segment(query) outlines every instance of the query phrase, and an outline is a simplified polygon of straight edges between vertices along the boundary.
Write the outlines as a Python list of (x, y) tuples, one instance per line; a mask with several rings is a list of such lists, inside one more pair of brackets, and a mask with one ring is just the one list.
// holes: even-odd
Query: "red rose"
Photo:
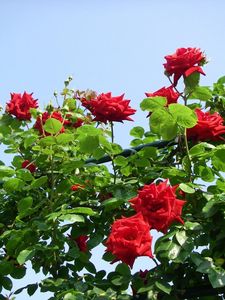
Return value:
[(180, 77), (183, 76), (187, 77), (191, 75), (193, 72), (197, 72), (202, 74), (205, 75), (205, 74), (200, 66), (204, 63), (206, 59), (204, 55), (200, 49), (198, 48), (193, 48), (190, 47), (186, 48), (178, 48), (174, 54), (165, 56), (165, 58), (167, 62), (164, 64), (163, 63), (166, 73), (170, 76), (174, 74), (174, 85), (176, 85)]
[[(44, 131), (43, 126), (45, 123), (47, 119), (52, 118), (59, 120), (63, 125), (65, 120), (64, 120), (60, 112), (55, 111), (50, 114), (48, 112), (44, 112), (41, 116), (38, 117), (34, 125), (34, 128), (38, 130), (39, 130), (40, 134), (45, 135), (50, 135), (50, 133), (46, 133), (48, 132)], [(60, 132), (61, 133), (62, 133), (66, 130), (65, 129), (63, 126)]]
[(187, 129), (187, 138), (190, 140), (203, 141), (210, 140), (212, 141), (225, 140), (220, 136), (225, 133), (225, 126), (223, 126), (224, 121), (222, 117), (216, 112), (212, 114), (209, 112), (204, 112), (199, 109), (195, 109), (195, 113), (197, 114), (198, 120), (197, 124), (192, 128)]
[(74, 184), (76, 185), (72, 185), (71, 188), (72, 191), (76, 191), (80, 189), (82, 189), (86, 186), (79, 184)]
[(75, 237), (75, 242), (76, 242), (78, 247), (81, 252), (87, 252), (87, 244), (88, 236), (84, 235), (82, 235), (78, 236), (76, 239)]
[(35, 164), (31, 163), (29, 160), (25, 160), (24, 162), (23, 160), (22, 167), (22, 168), (26, 168), (27, 169), (32, 173), (34, 173), (36, 171), (36, 167)]
[(31, 118), (30, 108), (36, 108), (38, 107), (37, 100), (34, 100), (32, 96), (32, 92), (31, 94), (29, 94), (25, 92), (24, 93), (23, 95), (15, 93), (12, 93), (10, 102), (8, 102), (6, 108), (6, 112), (13, 115), (20, 120), (30, 120)]
[(95, 116), (94, 121), (97, 121), (107, 123), (107, 121), (113, 122), (111, 121), (123, 122), (123, 120), (128, 120), (133, 121), (129, 116), (134, 114), (136, 111), (129, 106), (130, 100), (124, 100), (124, 95), (113, 97), (112, 98), (111, 93), (105, 93), (107, 94), (102, 93), (96, 98), (92, 99), (88, 101), (88, 108), (92, 113)]
[(164, 87), (160, 89), (155, 92), (151, 93), (145, 93), (147, 97), (153, 97), (157, 96), (164, 97), (167, 99), (167, 103), (166, 106), (167, 106), (172, 103), (177, 103), (177, 101), (179, 97), (179, 93), (176, 92), (173, 88), (173, 86), (169, 86), (171, 87)]
[(132, 205), (136, 212), (141, 212), (144, 218), (149, 224), (151, 228), (166, 233), (170, 225), (175, 221), (177, 221), (183, 224), (183, 220), (181, 218), (182, 208), (185, 203), (186, 202), (178, 199), (177, 200), (175, 192), (178, 186), (168, 186), (168, 179), (167, 181), (162, 182), (157, 185), (153, 183), (149, 185), (145, 185), (135, 198), (131, 199), (130, 201)]
[(105, 250), (110, 252), (117, 257), (114, 262), (120, 260), (125, 263), (132, 267), (134, 262), (137, 257), (142, 256), (146, 256), (153, 257), (152, 255), (151, 248), (152, 238), (150, 234), (150, 228), (148, 224), (144, 220), (142, 214), (139, 213), (131, 217), (119, 219), (114, 222), (112, 226), (111, 232), (106, 242), (107, 249)]

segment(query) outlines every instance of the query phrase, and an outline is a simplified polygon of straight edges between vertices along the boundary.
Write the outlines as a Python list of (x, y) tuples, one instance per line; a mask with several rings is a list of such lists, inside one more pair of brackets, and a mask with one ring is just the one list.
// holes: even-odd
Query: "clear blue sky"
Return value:
[[(80, 0), (0, 0), (0, 102), (3, 107), (9, 98), (10, 92), (33, 92), (42, 107), (52, 98), (53, 91), (62, 89), (64, 79), (71, 74), (74, 78), (73, 87), (81, 89), (91, 88), (100, 93), (110, 91), (115, 95), (125, 93), (127, 99), (131, 99), (131, 105), (137, 109), (146, 91), (154, 91), (169, 83), (163, 73), (164, 56), (173, 53), (177, 47), (199, 47), (206, 52), (210, 62), (205, 68), (207, 76), (201, 81), (205, 85), (209, 85), (219, 77), (225, 74), (225, 43), (223, 42), (225, 29), (225, 20), (224, 16), (225, 0), (153, 0)], [(128, 131), (134, 124), (127, 122), (116, 127), (117, 131), (116, 140), (126, 148), (129, 144)], [(147, 127), (146, 113), (138, 112), (135, 118), (135, 124)], [(135, 270), (148, 268), (148, 259), (135, 264)], [(25, 295), (16, 297), (17, 300), (29, 298)], [(44, 293), (40, 299), (45, 300), (47, 297)], [(102, 263), (96, 258), (100, 269)], [(41, 295), (31, 297), (39, 300)]]

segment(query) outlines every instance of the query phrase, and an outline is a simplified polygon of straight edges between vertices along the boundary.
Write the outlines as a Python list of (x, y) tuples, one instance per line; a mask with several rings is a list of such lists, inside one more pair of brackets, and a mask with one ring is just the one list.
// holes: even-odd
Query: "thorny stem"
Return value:
[[(112, 164), (114, 176), (114, 185), (116, 182), (116, 170), (114, 162), (114, 155), (112, 155)], [(113, 145), (114, 142), (114, 131), (113, 126), (114, 126), (112, 121), (110, 122), (111, 132), (111, 141)]]

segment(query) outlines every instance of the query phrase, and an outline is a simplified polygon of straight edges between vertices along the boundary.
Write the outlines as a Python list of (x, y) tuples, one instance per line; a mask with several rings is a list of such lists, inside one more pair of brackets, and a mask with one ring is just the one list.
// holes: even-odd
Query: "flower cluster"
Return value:
[(150, 234), (150, 229), (155, 229), (164, 233), (166, 233), (171, 224), (177, 221), (183, 224), (183, 221), (181, 217), (182, 212), (182, 208), (185, 203), (185, 201), (177, 199), (175, 192), (178, 186), (172, 186), (168, 185), (168, 180), (167, 180), (157, 185), (153, 183), (149, 185), (145, 185), (138, 193), (137, 197), (131, 199), (130, 202), (137, 213), (137, 214), (131, 217), (119, 219), (114, 222), (112, 226), (111, 232), (106, 242), (107, 249), (105, 250), (110, 252), (116, 256), (116, 260), (114, 261), (120, 260), (132, 267), (135, 259), (140, 256), (147, 256), (152, 257), (151, 246), (152, 238)]

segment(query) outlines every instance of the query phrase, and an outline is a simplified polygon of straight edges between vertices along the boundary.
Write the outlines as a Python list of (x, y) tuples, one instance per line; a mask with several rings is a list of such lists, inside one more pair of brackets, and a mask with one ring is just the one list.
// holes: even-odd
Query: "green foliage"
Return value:
[[(82, 300), (101, 299), (105, 300), (152, 299), (180, 299), (196, 286), (200, 292), (206, 286), (216, 291), (225, 287), (225, 180), (223, 176), (225, 171), (225, 150), (222, 139), (205, 141), (198, 141), (187, 139), (186, 129), (194, 127), (197, 123), (197, 117), (194, 111), (195, 107), (208, 108), (213, 112), (218, 112), (225, 117), (225, 80), (222, 76), (212, 88), (199, 86), (200, 75), (197, 71), (184, 79), (185, 90), (180, 93), (185, 105), (177, 103), (168, 105), (165, 97), (150, 97), (143, 100), (140, 105), (142, 110), (149, 112), (150, 132), (139, 126), (132, 127), (130, 134), (134, 139), (130, 142), (133, 148), (124, 151), (119, 144), (114, 143), (110, 126), (100, 122), (96, 123), (87, 111), (83, 110), (78, 102), (80, 98), (90, 98), (86, 92), (76, 91), (77, 99), (74, 99), (74, 91), (69, 89), (69, 79), (65, 81), (65, 86), (62, 92), (64, 104), (56, 109), (62, 114), (63, 122), (52, 118), (47, 119), (43, 127), (47, 134), (42, 135), (32, 127), (31, 122), (21, 121), (5, 112), (0, 119), (0, 139), (7, 153), (13, 154), (12, 162), (8, 167), (0, 160), (0, 281), (1, 299), (5, 299), (5, 291), (9, 291), (16, 295), (25, 290), (31, 297), (39, 287), (42, 293), (51, 292), (51, 299), (62, 300)], [(155, 241), (154, 260), (157, 264), (153, 268), (150, 262), (145, 275), (138, 273), (134, 274), (128, 265), (120, 261), (113, 272), (108, 273), (104, 270), (100, 270), (92, 263), (91, 258), (99, 245), (105, 245), (114, 221), (123, 217), (130, 217), (136, 213), (129, 202), (145, 185), (169, 179), (168, 184), (175, 186), (177, 201), (186, 201), (182, 211), (182, 221), (177, 217), (177, 222), (170, 224), (168, 231)], [(36, 274), (41, 271), (45, 277), (40, 283), (30, 283), (14, 292), (13, 279), (21, 279), (27, 274), (28, 261)], [(115, 261), (118, 257), (106, 251), (101, 259), (109, 263)], [(28, 160), (36, 166), (35, 171), (22, 168), (23, 160)], [(40, 114), (40, 110), (32, 109), (33, 122)], [(87, 240), (85, 250), (79, 243), (80, 236)], [(73, 125), (79, 117), (84, 124), (77, 128)], [(131, 296), (127, 288), (131, 285), (135, 295)], [(55, 109), (49, 104), (47, 111), (51, 114)], [(160, 139), (170, 141), (163, 148)], [(198, 101), (189, 105), (188, 99)], [(104, 163), (111, 159), (110, 165)], [(105, 162), (100, 165), (98, 160)]]

